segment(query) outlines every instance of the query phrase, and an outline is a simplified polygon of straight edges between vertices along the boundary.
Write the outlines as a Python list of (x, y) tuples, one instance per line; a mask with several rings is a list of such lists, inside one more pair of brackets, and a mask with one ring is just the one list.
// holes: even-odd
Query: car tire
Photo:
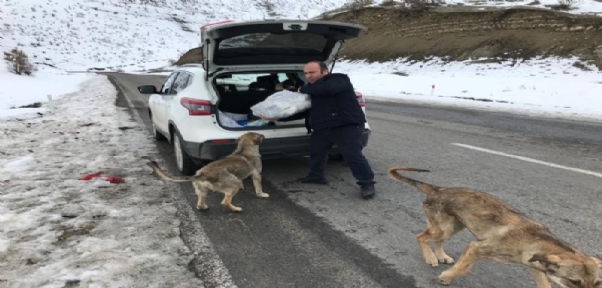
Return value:
[(149, 114), (150, 117), (152, 129), (152, 136), (155, 141), (166, 141), (167, 139), (166, 137), (157, 130), (156, 126), (152, 117), (152, 114)]
[(173, 138), (174, 154), (176, 162), (176, 165), (180, 173), (187, 176), (190, 176), (195, 174), (197, 170), (197, 166), (190, 156), (188, 156), (186, 152), (183, 148), (180, 135), (176, 132), (174, 132)]

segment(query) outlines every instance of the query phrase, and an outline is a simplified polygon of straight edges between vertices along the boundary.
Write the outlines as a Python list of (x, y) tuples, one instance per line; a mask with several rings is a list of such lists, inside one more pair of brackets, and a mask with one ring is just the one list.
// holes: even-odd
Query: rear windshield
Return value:
[(309, 33), (289, 33), (284, 34), (262, 33), (256, 33), (246, 34), (221, 40), (218, 46), (217, 56), (225, 58), (258, 55), (286, 55), (309, 56), (317, 56), (322, 55), (324, 49), (327, 49), (328, 39), (322, 35)]

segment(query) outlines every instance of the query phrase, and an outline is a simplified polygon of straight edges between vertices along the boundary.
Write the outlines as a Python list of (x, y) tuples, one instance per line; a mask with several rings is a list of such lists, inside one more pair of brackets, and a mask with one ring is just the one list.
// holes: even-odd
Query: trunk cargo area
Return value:
[(244, 73), (220, 75), (215, 78), (214, 83), (219, 100), (217, 104), (219, 124), (225, 129), (234, 130), (248, 130), (277, 129), (299, 127), (305, 127), (305, 119), (283, 122), (277, 121), (269, 122), (265, 120), (256, 121), (260, 118), (254, 115), (250, 108), (254, 105), (263, 101), (271, 95), (283, 89), (296, 91), (302, 81), (299, 76), (300, 72), (271, 72), (269, 73)]

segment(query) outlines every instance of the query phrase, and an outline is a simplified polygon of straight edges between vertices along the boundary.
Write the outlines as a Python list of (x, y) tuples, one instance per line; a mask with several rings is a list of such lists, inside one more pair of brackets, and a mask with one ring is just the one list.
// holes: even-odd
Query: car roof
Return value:
[(204, 70), (201, 63), (191, 63), (189, 64), (185, 64), (177, 67), (174, 71), (174, 72), (181, 71), (186, 71), (196, 73), (200, 72), (204, 72)]

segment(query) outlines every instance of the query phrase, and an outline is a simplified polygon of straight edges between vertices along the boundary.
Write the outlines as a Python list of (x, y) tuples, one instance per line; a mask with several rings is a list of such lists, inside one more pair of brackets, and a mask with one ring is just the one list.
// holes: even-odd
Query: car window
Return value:
[(161, 94), (172, 94), (174, 93), (170, 93), (172, 85), (178, 74), (178, 72), (174, 72), (169, 76), (162, 86), (161, 90)]
[(187, 87), (191, 85), (193, 81), (194, 76), (191, 74), (189, 74), (188, 82), (186, 86)]
[(278, 76), (279, 82), (284, 82), (282, 81), (288, 80), (288, 78), (286, 74), (284, 73), (279, 73)]
[(277, 83), (280, 83), (288, 79), (287, 74), (285, 73), (237, 73), (230, 76), (226, 78), (216, 78), (216, 84), (227, 85), (235, 85), (238, 91), (243, 91), (248, 90), (250, 86), (257, 85), (256, 82), (269, 82), (267, 85), (269, 86), (268, 90), (272, 90), (275, 89)]
[(178, 76), (174, 82), (172, 89), (171, 94), (176, 94), (180, 92), (186, 88), (188, 84), (188, 80), (190, 77), (189, 73), (181, 72)]

